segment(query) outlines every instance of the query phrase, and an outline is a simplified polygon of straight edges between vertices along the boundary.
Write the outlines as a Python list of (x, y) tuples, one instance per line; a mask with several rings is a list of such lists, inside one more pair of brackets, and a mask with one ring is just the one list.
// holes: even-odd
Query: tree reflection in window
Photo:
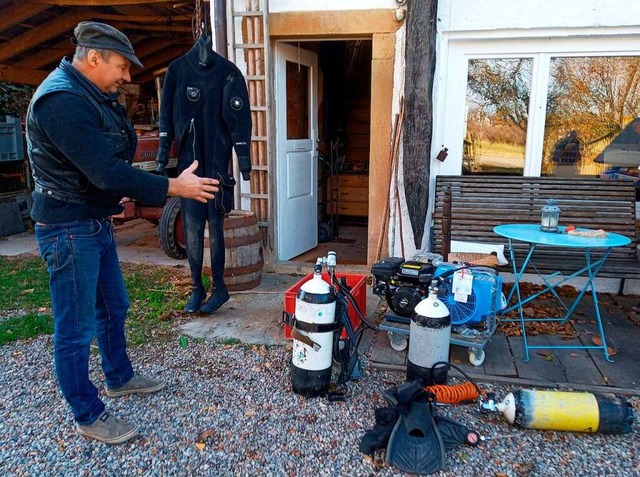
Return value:
[(480, 59), (469, 60), (466, 103), (467, 109), (467, 117), (463, 153), (463, 174), (499, 174), (522, 175), (524, 168), (524, 159), (533, 63), (532, 58)]
[[(627, 141), (632, 140), (619, 135), (633, 119), (640, 115), (640, 57), (558, 57), (551, 60), (543, 150), (542, 174), (567, 176), (584, 175), (597, 175), (603, 172), (607, 165), (637, 167), (640, 163), (640, 154), (626, 162), (606, 164), (606, 159), (614, 156), (605, 153), (607, 149), (615, 148), (620, 139)], [(577, 141), (571, 144), (570, 138), (573, 134)], [(635, 139), (640, 142), (640, 135)]]

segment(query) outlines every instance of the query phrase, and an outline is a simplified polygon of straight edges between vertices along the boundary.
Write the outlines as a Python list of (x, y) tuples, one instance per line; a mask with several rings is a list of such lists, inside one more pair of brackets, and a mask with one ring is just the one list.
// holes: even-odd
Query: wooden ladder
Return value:
[(268, 74), (269, 69), (268, 10), (267, 0), (227, 0), (227, 21), (228, 59), (236, 64), (243, 73), (247, 82), (251, 109), (252, 121), (251, 155), (252, 171), (248, 192), (243, 186), (237, 160), (234, 154), (234, 175), (238, 183), (236, 190), (236, 208), (253, 211), (256, 215), (259, 226), (270, 228), (271, 193), (268, 140), (271, 128)]

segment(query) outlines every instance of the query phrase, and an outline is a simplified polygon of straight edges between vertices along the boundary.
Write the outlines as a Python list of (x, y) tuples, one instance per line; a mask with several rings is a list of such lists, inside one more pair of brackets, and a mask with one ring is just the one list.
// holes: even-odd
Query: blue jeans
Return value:
[(120, 267), (113, 235), (113, 223), (108, 219), (90, 219), (67, 223), (47, 225), (36, 224), (35, 233), (40, 255), (46, 263), (50, 278), (50, 289), (54, 321), (54, 361), (56, 374), (61, 391), (70, 406), (77, 424), (86, 425), (93, 423), (104, 410), (105, 406), (98, 396), (98, 391), (89, 378), (89, 364), (90, 342), (96, 336), (102, 360), (102, 367), (108, 387), (116, 387), (127, 383), (134, 375), (131, 363), (127, 355), (124, 325), (129, 303)]

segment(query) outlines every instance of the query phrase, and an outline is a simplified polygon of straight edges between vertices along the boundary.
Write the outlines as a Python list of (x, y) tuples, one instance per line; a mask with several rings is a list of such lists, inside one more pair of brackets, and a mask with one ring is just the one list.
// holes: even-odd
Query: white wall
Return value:
[(456, 32), (478, 30), (554, 28), (570, 28), (614, 26), (612, 27), (640, 25), (640, 0), (494, 0), (486, 1), (464, 0), (439, 0), (438, 13), (442, 32)]

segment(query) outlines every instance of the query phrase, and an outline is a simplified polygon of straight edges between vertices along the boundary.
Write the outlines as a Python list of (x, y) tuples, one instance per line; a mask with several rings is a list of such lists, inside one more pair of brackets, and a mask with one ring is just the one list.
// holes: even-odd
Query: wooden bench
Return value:
[[(632, 241), (629, 247), (614, 248), (597, 276), (621, 279), (620, 290), (622, 294), (625, 279), (640, 278), (640, 263), (636, 252), (637, 237), (635, 203), (635, 185), (630, 181), (588, 178), (535, 177), (483, 176), (437, 176), (436, 181), (434, 219), (431, 250), (447, 256), (451, 240), (497, 244), (507, 245), (506, 239), (495, 234), (492, 229), (497, 225), (512, 223), (539, 223), (542, 208), (550, 198), (556, 199), (561, 210), (560, 225), (571, 225), (614, 232), (629, 237)], [(556, 249), (549, 247), (539, 247), (533, 259), (536, 268), (542, 273), (560, 271), (564, 274), (569, 274), (583, 267), (585, 263), (584, 253), (580, 250)], [(518, 263), (522, 263), (528, 246), (523, 243), (514, 243), (514, 249)], [(510, 265), (502, 267), (503, 271), (512, 271)], [(599, 251), (594, 251), (595, 256), (600, 256)], [(528, 267), (527, 272), (535, 272)]]

